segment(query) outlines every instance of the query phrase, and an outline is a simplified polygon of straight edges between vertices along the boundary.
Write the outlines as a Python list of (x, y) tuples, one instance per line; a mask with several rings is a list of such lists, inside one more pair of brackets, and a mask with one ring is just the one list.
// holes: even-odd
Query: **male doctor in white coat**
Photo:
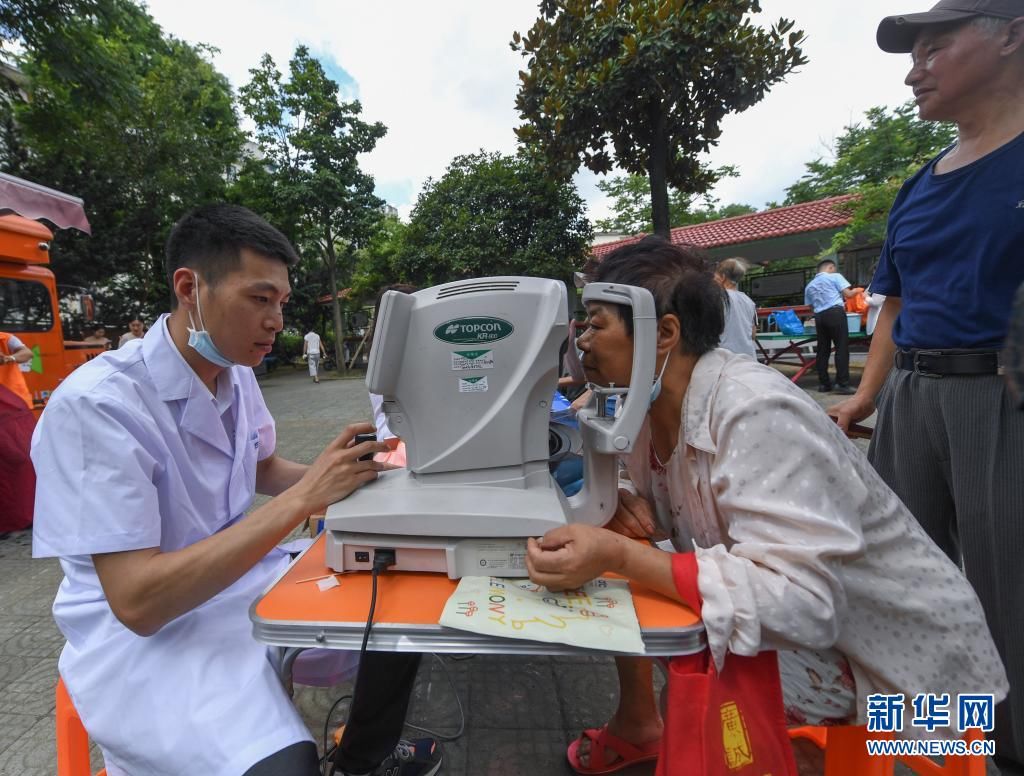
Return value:
[[(145, 337), (79, 367), (54, 393), (34, 434), (32, 454), (38, 477), (33, 551), (36, 557), (59, 557), (65, 574), (53, 607), (55, 620), (67, 640), (58, 668), (89, 735), (101, 746), (109, 776), (312, 776), (319, 773), (316, 745), (283, 689), (266, 648), (253, 640), (247, 608), (290, 558), (275, 546), (312, 512), (376, 478), (382, 465), (358, 458), (386, 448), (378, 442), (351, 445), (356, 432), (372, 432), (372, 424), (349, 425), (309, 467), (275, 456), (275, 428), (251, 370), (271, 350), (290, 291), (287, 269), (298, 260), (290, 243), (266, 221), (240, 206), (210, 205), (191, 211), (174, 228), (167, 243), (167, 274), (172, 293), (172, 312), (160, 318)], [(367, 652), (337, 763), (342, 772), (430, 776), (441, 766), (432, 740), (398, 742), (420, 656)], [(246, 516), (255, 491), (275, 497)]]

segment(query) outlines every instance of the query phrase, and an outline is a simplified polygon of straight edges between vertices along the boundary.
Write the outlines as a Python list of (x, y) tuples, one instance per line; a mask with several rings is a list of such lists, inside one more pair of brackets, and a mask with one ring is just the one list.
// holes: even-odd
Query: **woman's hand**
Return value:
[(630, 538), (651, 538), (656, 530), (654, 514), (650, 504), (647, 500), (624, 489), (618, 489), (619, 498), (617, 510), (612, 518), (604, 527), (609, 530)]
[(629, 540), (606, 529), (583, 524), (571, 524), (551, 530), (542, 539), (528, 538), (526, 563), (531, 580), (554, 591), (576, 588), (608, 571), (618, 571), (622, 565), (624, 553), (624, 543)]

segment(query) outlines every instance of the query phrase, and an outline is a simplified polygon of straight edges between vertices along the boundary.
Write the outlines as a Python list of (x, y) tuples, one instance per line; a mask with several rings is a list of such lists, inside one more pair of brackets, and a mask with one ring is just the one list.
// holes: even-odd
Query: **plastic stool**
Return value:
[[(92, 776), (90, 765), (89, 740), (85, 729), (65, 687), (63, 680), (59, 678), (56, 688), (56, 734), (57, 776)], [(102, 769), (96, 776), (106, 776), (106, 770)]]
[[(865, 726), (809, 727), (789, 729), (790, 739), (802, 738), (809, 740), (825, 751), (825, 767), (824, 776), (893, 776), (897, 759), (919, 776), (986, 776), (986, 758), (979, 756), (948, 756), (941, 765), (925, 756), (868, 756), (865, 742), (869, 739), (892, 738), (890, 733), (868, 733)], [(964, 741), (984, 740), (984, 735), (979, 730), (971, 729), (964, 736)]]
[[(881, 755), (875, 756), (868, 755), (865, 742), (869, 738), (865, 726), (838, 726), (834, 727), (802, 727), (788, 730), (791, 739), (802, 738), (811, 741), (825, 752), (824, 776), (892, 776), (894, 772), (894, 757)], [(888, 734), (871, 733), (870, 738), (886, 738)]]

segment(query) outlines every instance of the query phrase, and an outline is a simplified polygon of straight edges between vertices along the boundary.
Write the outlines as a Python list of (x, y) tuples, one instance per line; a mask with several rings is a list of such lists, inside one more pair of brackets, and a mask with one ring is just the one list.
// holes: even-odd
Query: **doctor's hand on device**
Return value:
[[(386, 443), (374, 441), (357, 441), (357, 435), (372, 434), (376, 427), (371, 423), (356, 423), (348, 426), (330, 443), (310, 466), (295, 487), (300, 491), (304, 503), (312, 513), (332, 503), (342, 500), (359, 487), (376, 479), (379, 472), (386, 469), (385, 465), (372, 460), (373, 454), (388, 451)], [(359, 460), (368, 456), (371, 460)]]
[(306, 466), (272, 454), (257, 464), (256, 491), (274, 498), (223, 529), (184, 548), (163, 552), (159, 546), (92, 555), (95, 568), (113, 612), (125, 626), (140, 636), (151, 636), (170, 621), (198, 607), (248, 572), (298, 525), (319, 508), (342, 499), (367, 482), (373, 481), (384, 466), (374, 461), (358, 461), (361, 456), (385, 450), (387, 445), (373, 441), (353, 444), (356, 434), (374, 430), (373, 423), (351, 424), (327, 446), (313, 464)]

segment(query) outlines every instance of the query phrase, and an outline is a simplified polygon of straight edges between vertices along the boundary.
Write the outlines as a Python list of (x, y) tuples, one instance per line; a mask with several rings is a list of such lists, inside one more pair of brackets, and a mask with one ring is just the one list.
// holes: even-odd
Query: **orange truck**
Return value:
[(33, 351), (33, 358), (23, 376), (32, 395), (36, 416), (41, 412), (50, 394), (74, 368), (103, 352), (103, 347), (64, 339), (55, 276), (49, 268), (49, 251), (54, 233), (36, 219), (45, 219), (61, 228), (72, 227), (88, 232), (89, 228), (80, 199), (0, 173), (0, 245), (0, 331), (14, 335)]

